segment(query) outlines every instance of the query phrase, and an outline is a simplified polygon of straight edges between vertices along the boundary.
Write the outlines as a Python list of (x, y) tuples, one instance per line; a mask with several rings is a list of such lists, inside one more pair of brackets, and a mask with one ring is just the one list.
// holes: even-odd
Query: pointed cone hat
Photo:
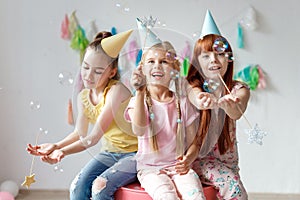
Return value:
[(204, 38), (203, 37), (210, 34), (221, 35), (221, 34), (211, 14), (209, 10), (207, 10), (204, 22), (203, 24), (201, 33), (200, 38)]
[(129, 30), (109, 37), (103, 39), (101, 42), (102, 49), (104, 50), (106, 54), (113, 58), (116, 58), (120, 52), (126, 42), (133, 30)]
[(150, 29), (145, 26), (140, 19), (137, 18), (136, 20), (137, 22), (137, 26), (139, 30), (140, 41), (143, 49), (145, 47), (150, 47), (154, 45), (162, 42), (158, 37), (157, 35), (153, 33)]

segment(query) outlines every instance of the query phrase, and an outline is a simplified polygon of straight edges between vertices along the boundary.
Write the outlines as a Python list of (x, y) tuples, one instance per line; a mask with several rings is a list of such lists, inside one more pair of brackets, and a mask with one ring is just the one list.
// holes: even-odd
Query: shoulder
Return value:
[(119, 81), (115, 81), (114, 79), (113, 84), (110, 84), (109, 89), (107, 93), (107, 97), (110, 98), (114, 98), (116, 100), (115, 98), (120, 99), (118, 100), (122, 101), (126, 100), (131, 97), (131, 93), (129, 89), (121, 82)]

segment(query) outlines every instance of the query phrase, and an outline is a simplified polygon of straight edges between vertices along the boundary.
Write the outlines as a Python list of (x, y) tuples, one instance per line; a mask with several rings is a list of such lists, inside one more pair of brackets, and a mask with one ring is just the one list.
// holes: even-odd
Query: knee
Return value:
[(107, 182), (107, 179), (104, 178), (99, 176), (99, 177), (96, 178), (93, 183), (92, 188), (92, 192), (93, 194), (97, 194), (101, 192), (106, 186)]
[(69, 189), (70, 193), (73, 193), (75, 189), (79, 178), (79, 174), (77, 175), (76, 176), (73, 180), (71, 184)]
[(178, 196), (176, 194), (172, 193), (166, 193), (159, 195), (155, 195), (153, 199), (154, 200), (180, 200)]
[(177, 200), (177, 199), (179, 200), (179, 198), (177, 194), (176, 189), (173, 185), (168, 184), (164, 184), (157, 188), (153, 195), (154, 195), (153, 198), (155, 200), (161, 200), (172, 199)]

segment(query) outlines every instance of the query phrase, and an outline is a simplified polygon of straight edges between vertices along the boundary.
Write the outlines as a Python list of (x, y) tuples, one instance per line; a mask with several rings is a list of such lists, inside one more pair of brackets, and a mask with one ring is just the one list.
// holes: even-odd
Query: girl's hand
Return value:
[(198, 107), (199, 108), (203, 110), (207, 109), (211, 109), (215, 107), (216, 105), (217, 100), (216, 99), (214, 95), (210, 93), (206, 92), (200, 92), (196, 100)]
[(54, 150), (51, 154), (44, 156), (41, 157), (42, 161), (46, 162), (50, 164), (55, 164), (59, 162), (63, 159), (65, 155), (63, 151), (61, 150)]
[(146, 84), (146, 78), (142, 71), (142, 67), (140, 64), (133, 72), (131, 77), (131, 81), (130, 81), (132, 86), (137, 90), (143, 90), (145, 88)]
[(239, 98), (234, 97), (230, 94), (228, 94), (224, 96), (219, 99), (217, 103), (219, 107), (226, 111), (234, 109), (237, 109), (236, 105), (240, 102)]
[(39, 156), (43, 156), (47, 155), (51, 153), (56, 149), (57, 149), (57, 145), (56, 145), (52, 143), (46, 143), (44, 144), (39, 145), (35, 146), (34, 146), (30, 144), (27, 145), (27, 152), (31, 154), (32, 155)]
[(178, 160), (177, 163), (175, 165), (176, 174), (177, 173), (181, 175), (183, 175), (187, 174), (190, 169), (190, 164), (191, 164), (188, 160), (186, 156), (181, 156), (176, 159)]

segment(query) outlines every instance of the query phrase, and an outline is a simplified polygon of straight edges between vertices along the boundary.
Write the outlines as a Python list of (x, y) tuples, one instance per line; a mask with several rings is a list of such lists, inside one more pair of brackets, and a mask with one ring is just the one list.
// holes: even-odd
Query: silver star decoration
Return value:
[(257, 124), (255, 124), (254, 128), (250, 129), (246, 129), (245, 132), (249, 135), (248, 139), (248, 143), (251, 144), (255, 142), (260, 145), (264, 144), (262, 143), (263, 137), (267, 135), (267, 132), (264, 131), (259, 128)]
[(149, 18), (145, 17), (142, 19), (141, 20), (143, 25), (150, 29), (151, 28), (153, 28), (154, 27), (157, 20), (157, 18), (154, 19), (150, 14)]

